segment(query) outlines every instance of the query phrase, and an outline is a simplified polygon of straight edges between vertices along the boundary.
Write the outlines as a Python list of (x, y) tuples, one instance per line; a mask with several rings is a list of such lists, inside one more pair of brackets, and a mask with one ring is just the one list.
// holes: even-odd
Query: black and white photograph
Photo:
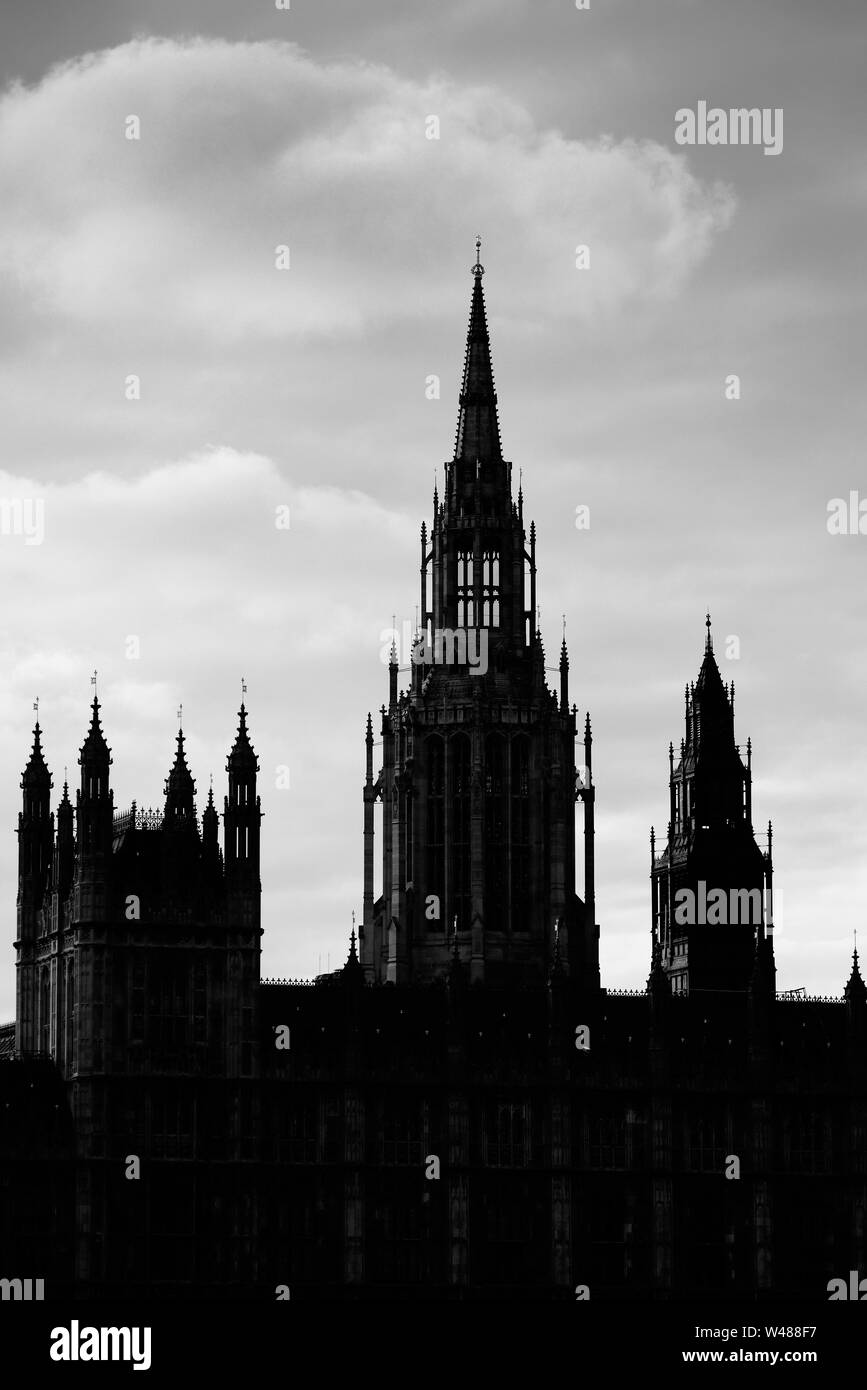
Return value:
[[(840, 1369), (863, 1341), (867, 1277), (867, 478), (864, 454), (867, 290), (867, 8), (862, 0), (369, 0), (2, 0), (0, 35), (0, 1339), (3, 1370), (92, 1379), (91, 1362), (169, 1386), (183, 1375), (264, 1374), (288, 1345), (313, 1352), (348, 1304), (476, 1305), (495, 1352), (532, 1340), (518, 1309), (556, 1302), (587, 1373), (734, 1362)], [(419, 1354), (400, 1327), (393, 1376), (406, 1374)]]

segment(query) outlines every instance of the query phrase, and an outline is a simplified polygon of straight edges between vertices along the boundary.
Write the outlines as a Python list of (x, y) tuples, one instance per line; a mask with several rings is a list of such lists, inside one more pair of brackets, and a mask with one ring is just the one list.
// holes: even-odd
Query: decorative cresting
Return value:
[[(367, 716), (364, 798), (364, 911), (359, 933), (359, 960), (367, 981), (421, 982), (465, 970), (471, 981), (546, 980), (554, 958), (554, 923), (560, 921), (558, 968), (593, 988), (598, 987), (598, 951), (593, 894), (593, 795), (588, 742), (579, 775), (575, 760), (576, 712), (569, 704), (566, 637), (561, 648), (559, 697), (546, 683), (544, 650), (536, 616), (535, 525), (525, 531), (522, 488), (512, 495), (512, 464), (503, 457), (483, 284), (481, 238), (477, 238), (453, 458), (446, 463), (443, 497), (434, 486), (432, 523), (421, 527), (420, 591), (415, 641), (402, 660), (394, 643), (389, 657), (389, 698), (381, 710), (382, 767), (374, 771), (374, 722)], [(584, 802), (586, 903), (575, 892), (575, 802)], [(382, 806), (382, 894), (374, 895), (374, 813)]]
[(164, 827), (164, 811), (151, 807), (139, 808), (134, 800), (127, 811), (115, 814), (113, 820), (113, 828), (115, 835), (123, 833), (132, 829), (139, 831), (161, 831)]

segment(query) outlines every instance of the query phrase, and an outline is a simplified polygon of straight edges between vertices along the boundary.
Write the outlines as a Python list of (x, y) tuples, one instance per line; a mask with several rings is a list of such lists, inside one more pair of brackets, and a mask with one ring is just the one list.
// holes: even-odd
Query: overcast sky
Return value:
[[(74, 784), (96, 667), (117, 806), (161, 804), (181, 704), (200, 811), (212, 772), (220, 804), (244, 675), (251, 734), (262, 764), (264, 973), (308, 976), (344, 959), (353, 908), (360, 914), (365, 714), (388, 698), (381, 633), (415, 614), (419, 529), (453, 444), (476, 232), (480, 232), (504, 452), (523, 473), (526, 516), (536, 518), (543, 635), (553, 667), (566, 613), (573, 699), (592, 714), (597, 795), (597, 894), (604, 984), (641, 988), (649, 967), (649, 827), (667, 822), (668, 741), (683, 736), (683, 685), (698, 674), (709, 607), (723, 679), (736, 681), (736, 734), (754, 745), (754, 820), (774, 820), (778, 986), (839, 994), (850, 969), (853, 929), (867, 925), (867, 629), (864, 612), (867, 536), (828, 534), (828, 501), (867, 491), (864, 457), (865, 166), (863, 154), (867, 17), (862, 1), (592, 0), (589, 12), (561, 0), (461, 0), (411, 4), (189, 0), (4, 0), (0, 29), (0, 499), (44, 502), (43, 543), (9, 525), (0, 537), (0, 886), (6, 906), (0, 1020), (13, 1017), (17, 814), (37, 695), (56, 801), (67, 763)], [(676, 144), (675, 112), (698, 105), (783, 109), (784, 147)], [(590, 530), (575, 529), (577, 506), (590, 506)], [(729, 375), (740, 377), (740, 400), (725, 399)], [(590, 247), (590, 268), (576, 269), (576, 246)], [(130, 375), (140, 377), (140, 400), (125, 399)], [(288, 531), (274, 525), (279, 506), (292, 509)], [(436, 374), (441, 399), (426, 398), (425, 379)], [(274, 248), (286, 245), (291, 265), (278, 271)]]

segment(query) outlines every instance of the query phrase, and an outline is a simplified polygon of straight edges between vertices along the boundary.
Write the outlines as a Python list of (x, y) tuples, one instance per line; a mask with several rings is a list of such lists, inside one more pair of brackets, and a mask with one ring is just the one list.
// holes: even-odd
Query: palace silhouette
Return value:
[[(734, 697), (716, 665), (709, 618), (697, 680), (686, 688), (683, 740), (669, 749), (667, 833), (651, 837), (648, 984), (643, 991), (608, 991), (601, 982), (595, 900), (592, 726), (570, 705), (568, 648), (560, 646), (558, 691), (549, 689), (536, 609), (536, 533), (501, 447), (478, 242), (454, 452), (421, 539), (420, 655), (405, 690), (393, 647), (387, 703), (365, 729), (362, 915), (344, 968), (310, 982), (261, 979), (259, 768), (242, 702), (220, 825), (212, 790), (200, 821), (181, 731), (160, 811), (115, 810), (102, 709), (94, 696), (73, 805), (66, 782), (55, 812), (38, 721), (24, 774), (19, 822), (15, 1023), (0, 1030), (0, 1278), (45, 1279), (46, 1298), (407, 1299), (636, 1299), (827, 1297), (827, 1282), (866, 1267), (867, 997), (856, 955), (841, 999), (779, 996), (774, 972), (772, 836), (758, 843), (752, 820), (751, 759), (735, 742)], [(717, 924), (681, 920), (678, 892), (700, 888), (759, 895), (759, 919)], [(485, 667), (467, 660), (466, 633), (484, 634)], [(582, 899), (576, 891), (576, 806), (583, 822)], [(381, 895), (374, 889), (375, 854), (381, 853)]]

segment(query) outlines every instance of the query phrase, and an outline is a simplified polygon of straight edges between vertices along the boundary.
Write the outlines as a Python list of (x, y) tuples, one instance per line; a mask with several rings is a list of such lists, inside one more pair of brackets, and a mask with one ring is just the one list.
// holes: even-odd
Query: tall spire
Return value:
[(850, 1003), (855, 1002), (862, 1004), (867, 1003), (867, 990), (860, 972), (857, 945), (857, 932), (855, 938), (856, 943), (853, 953), (851, 974), (844, 990), (844, 996)]
[[(90, 726), (80, 751), (81, 784), (76, 803), (77, 827), (77, 842), (81, 865), (86, 863), (88, 872), (102, 877), (111, 852), (112, 834), (113, 795), (109, 783), (109, 770), (112, 762), (111, 751), (106, 742), (100, 723), (100, 708), (98, 697), (94, 693)], [(95, 673), (90, 682), (95, 685)]]
[(239, 725), (234, 744), (230, 752), (227, 764), (227, 770), (240, 769), (252, 769), (258, 772), (258, 761), (249, 739), (246, 720), (247, 718), (245, 705), (242, 700), (239, 712)]
[(246, 899), (258, 926), (261, 902), (261, 885), (259, 876), (261, 807), (257, 789), (258, 760), (248, 737), (246, 708), (242, 698), (239, 714), (239, 725), (234, 744), (227, 758), (228, 794), (224, 800), (224, 858), (227, 883), (231, 891)]
[(35, 913), (41, 906), (51, 863), (54, 834), (54, 823), (50, 811), (50, 793), (53, 785), (51, 775), (44, 759), (37, 709), (37, 719), (33, 735), (33, 747), (20, 784), (23, 793), (22, 808), (18, 818), (19, 864), (18, 922), (20, 935), (35, 929)]
[(45, 762), (41, 741), (41, 729), (37, 718), (33, 732), (33, 745), (28, 762), (23, 773), (21, 787), (43, 785), (50, 787), (52, 785), (50, 773)]
[(726, 741), (733, 741), (733, 692), (729, 692), (723, 682), (713, 649), (709, 613), (705, 623), (707, 630), (702, 662), (696, 682), (687, 689), (687, 744), (700, 743), (702, 734), (713, 732), (718, 735), (720, 727), (725, 729), (727, 734)]
[(566, 643), (566, 618), (563, 614), (563, 635), (560, 656), (559, 668), (560, 672), (560, 705), (563, 712), (568, 712), (568, 681), (569, 661)]
[(106, 742), (100, 723), (100, 705), (95, 694), (92, 703), (92, 714), (90, 726), (80, 753), (79, 762), (96, 761), (111, 763), (110, 749)]
[(495, 390), (482, 281), (484, 269), (479, 260), (481, 240), (476, 238), (476, 263), (472, 266), (473, 284), (455, 447), (455, 459), (469, 461), (476, 459), (501, 459), (502, 455), (497, 414), (497, 399)]
[(165, 784), (166, 805), (165, 810), (166, 822), (175, 821), (182, 818), (190, 818), (195, 822), (195, 783), (186, 762), (183, 731), (180, 727), (177, 734), (177, 744), (175, 760)]

